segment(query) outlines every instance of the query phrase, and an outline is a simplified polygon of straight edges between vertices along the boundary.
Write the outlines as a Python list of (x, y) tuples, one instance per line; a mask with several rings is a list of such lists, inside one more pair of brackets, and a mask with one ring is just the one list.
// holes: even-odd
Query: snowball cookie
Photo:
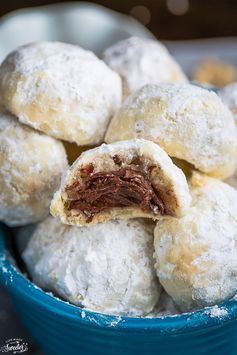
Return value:
[(105, 139), (107, 143), (122, 140), (137, 138), (145, 138), (159, 144), (169, 155), (186, 161), (193, 165), (199, 170), (203, 172), (219, 178), (226, 178), (232, 175), (237, 165), (237, 135), (233, 118), (231, 113), (216, 94), (207, 90), (193, 85), (186, 84), (180, 85), (163, 84), (159, 85), (147, 85), (128, 98), (124, 103), (118, 112), (113, 118), (108, 129)]
[(166, 217), (159, 221), (155, 229), (155, 254), (157, 261), (156, 266), (158, 278), (166, 291), (183, 311), (187, 311), (194, 308), (199, 308), (216, 304), (232, 297), (237, 292), (237, 190), (223, 182), (206, 177), (201, 177), (194, 186), (191, 187), (192, 203), (190, 210), (185, 216), (179, 219)]
[(83, 153), (68, 170), (62, 182), (59, 190), (55, 195), (51, 205), (51, 215), (60, 217), (63, 223), (74, 225), (94, 224), (117, 218), (147, 217), (156, 219), (163, 215), (179, 216), (184, 214), (188, 208), (190, 200), (187, 182), (183, 172), (174, 165), (166, 153), (157, 145), (151, 142), (143, 140), (134, 140), (115, 143), (110, 145), (105, 144)]
[(225, 88), (219, 91), (219, 94), (224, 103), (228, 106), (232, 113), (234, 117), (236, 124), (237, 122), (237, 82), (235, 82), (235, 83), (227, 85)]
[(121, 101), (121, 78), (91, 52), (73, 45), (57, 42), (39, 42), (20, 47), (9, 55), (2, 64), (0, 68), (0, 95), (3, 105), (10, 111), (18, 117), (20, 121), (54, 137), (68, 141), (75, 142), (79, 145), (96, 144), (102, 141), (110, 118), (119, 106)]
[(122, 79), (123, 87), (123, 95), (127, 96), (139, 89), (146, 84), (151, 83), (182, 83), (187, 82), (187, 79), (179, 65), (175, 61), (164, 46), (159, 42), (155, 40), (138, 38), (136, 37), (130, 37), (130, 38), (123, 40), (108, 48), (102, 56), (104, 61), (114, 70), (119, 73)]
[(60, 183), (61, 175), (67, 167), (67, 163), (66, 154), (63, 145), (58, 141), (21, 124), (12, 115), (0, 110), (0, 220), (10, 226), (19, 226), (38, 221), (44, 218), (49, 212), (49, 206), (53, 195)]
[(229, 63), (215, 58), (208, 58), (201, 61), (195, 69), (191, 79), (203, 84), (207, 83), (215, 86), (221, 88), (237, 79), (237, 72), (235, 67)]
[(57, 219), (50, 217), (38, 226), (23, 255), (29, 271), (35, 283), (47, 291), (51, 291), (74, 304), (88, 308), (94, 311), (111, 314), (117, 314), (134, 316), (145, 315), (151, 311), (157, 302), (160, 294), (160, 286), (155, 273), (153, 254), (153, 228), (142, 220), (112, 221), (94, 226), (80, 228), (62, 225)]

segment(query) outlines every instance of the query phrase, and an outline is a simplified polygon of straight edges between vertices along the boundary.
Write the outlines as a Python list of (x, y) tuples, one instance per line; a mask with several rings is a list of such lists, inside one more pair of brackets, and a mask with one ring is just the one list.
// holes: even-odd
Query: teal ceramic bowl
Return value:
[(221, 305), (217, 308), (209, 308), (188, 314), (152, 319), (131, 318), (110, 316), (81, 309), (60, 300), (44, 292), (35, 286), (21, 274), (15, 266), (10, 244), (11, 239), (9, 230), (0, 226), (0, 281), (7, 291), (11, 298), (18, 314), (26, 328), (45, 353), (51, 355), (97, 355), (119, 355), (123, 354), (150, 355), (169, 355), (173, 354), (188, 355), (237, 355), (237, 301), (233, 299)]

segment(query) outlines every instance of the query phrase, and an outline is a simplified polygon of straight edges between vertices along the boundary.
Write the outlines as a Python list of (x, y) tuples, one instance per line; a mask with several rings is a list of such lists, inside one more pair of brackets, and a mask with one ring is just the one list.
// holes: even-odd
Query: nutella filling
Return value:
[[(121, 168), (117, 171), (93, 173), (89, 167), (87, 169), (83, 168), (84, 187), (80, 186), (79, 182), (76, 182), (66, 189), (68, 198), (67, 207), (68, 210), (77, 210), (82, 211), (87, 218), (87, 222), (91, 222), (94, 215), (102, 211), (110, 208), (139, 206), (144, 212), (160, 213), (161, 215), (165, 215), (165, 206), (158, 192), (156, 192), (148, 178), (144, 172), (138, 171), (131, 168)], [(88, 171), (88, 176), (85, 177), (85, 170)]]

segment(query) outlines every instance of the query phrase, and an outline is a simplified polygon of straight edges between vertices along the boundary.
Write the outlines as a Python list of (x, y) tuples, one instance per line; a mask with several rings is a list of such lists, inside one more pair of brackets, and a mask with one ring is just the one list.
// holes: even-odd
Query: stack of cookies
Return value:
[[(237, 291), (237, 190), (221, 180), (231, 179), (237, 167), (237, 131), (232, 113), (216, 93), (190, 84), (181, 68), (159, 41), (128, 38), (107, 49), (100, 60), (92, 53), (77, 46), (55, 42), (42, 42), (20, 47), (6, 58), (0, 68), (0, 100), (2, 107), (0, 117), (0, 220), (13, 227), (41, 221), (22, 255), (29, 273), (37, 285), (75, 304), (103, 313), (133, 316), (148, 316), (161, 304), (163, 288), (180, 311), (187, 311), (218, 303), (234, 296)], [(79, 156), (68, 169), (67, 160), (72, 161), (71, 153)]]

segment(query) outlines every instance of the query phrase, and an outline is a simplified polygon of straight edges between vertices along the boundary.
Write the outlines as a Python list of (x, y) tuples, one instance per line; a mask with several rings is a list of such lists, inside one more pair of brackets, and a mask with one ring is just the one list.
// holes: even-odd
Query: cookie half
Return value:
[(117, 218), (124, 218), (145, 217), (156, 219), (164, 215), (179, 216), (184, 214), (188, 209), (190, 198), (186, 179), (182, 171), (174, 165), (166, 153), (157, 145), (147, 140), (139, 140), (124, 141), (108, 145), (104, 144), (97, 148), (84, 152), (75, 162), (67, 172), (61, 184), (61, 188), (55, 195), (51, 205), (51, 214), (60, 217), (63, 223), (77, 225), (94, 224)]

